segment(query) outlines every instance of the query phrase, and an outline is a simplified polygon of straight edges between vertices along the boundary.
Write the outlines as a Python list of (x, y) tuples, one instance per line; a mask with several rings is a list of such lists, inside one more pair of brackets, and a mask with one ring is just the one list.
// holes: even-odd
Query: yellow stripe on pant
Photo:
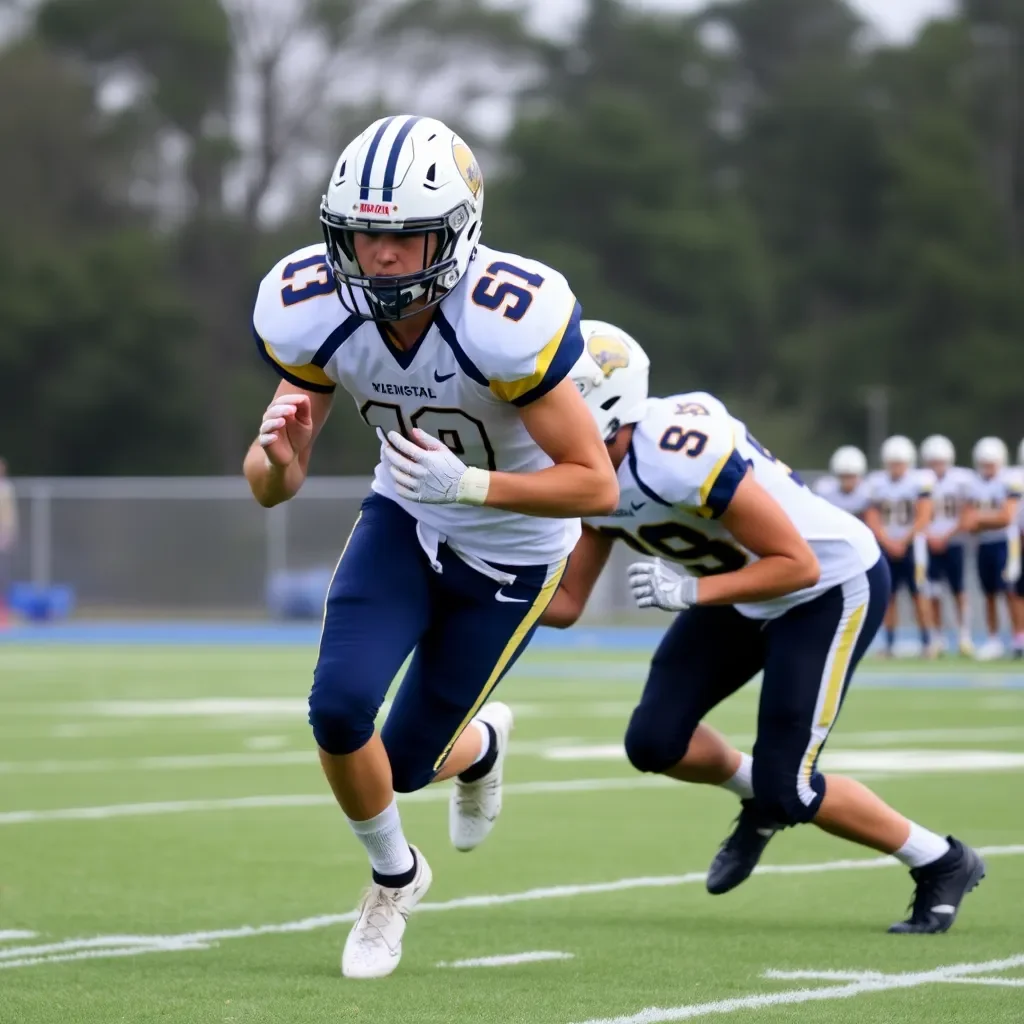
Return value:
[(547, 580), (501, 653), (481, 692), (433, 765), (435, 773), (444, 762), (458, 738), (482, 706), (500, 679), (505, 669), (523, 642), (527, 634), (539, 619), (555, 594), (566, 566), (567, 560), (563, 559), (556, 567)]

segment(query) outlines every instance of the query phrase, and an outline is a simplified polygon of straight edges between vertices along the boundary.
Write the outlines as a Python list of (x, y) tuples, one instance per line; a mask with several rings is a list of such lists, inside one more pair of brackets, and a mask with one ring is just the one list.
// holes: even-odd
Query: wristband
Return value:
[(484, 506), (488, 492), (491, 472), (473, 467), (468, 467), (459, 480), (456, 495), (456, 502), (476, 506)]

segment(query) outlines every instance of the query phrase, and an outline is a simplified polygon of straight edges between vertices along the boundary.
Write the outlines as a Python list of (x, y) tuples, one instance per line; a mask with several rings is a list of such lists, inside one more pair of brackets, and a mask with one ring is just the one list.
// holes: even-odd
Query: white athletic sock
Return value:
[(754, 795), (752, 783), (752, 757), (742, 752), (740, 765), (735, 774), (720, 786), (735, 794), (742, 800), (753, 799)]
[(469, 767), (478, 763), (489, 753), (491, 744), (491, 733), (485, 723), (474, 719), (471, 721), (470, 725), (475, 727), (481, 736), (481, 746), (478, 754)]
[(375, 817), (364, 821), (349, 820), (349, 825), (366, 850), (373, 870), (382, 875), (399, 875), (409, 872), (414, 864), (413, 855), (403, 833), (396, 799), (393, 798), (387, 808)]
[(911, 821), (909, 838), (906, 842), (894, 855), (900, 862), (910, 868), (920, 868), (939, 860), (950, 848), (949, 842), (945, 838), (926, 829)]

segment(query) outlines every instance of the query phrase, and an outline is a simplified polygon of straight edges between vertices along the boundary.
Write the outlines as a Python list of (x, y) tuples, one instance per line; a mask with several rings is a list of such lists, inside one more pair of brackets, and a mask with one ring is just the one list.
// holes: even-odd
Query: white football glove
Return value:
[(382, 453), (394, 481), (398, 495), (411, 501), (435, 504), (461, 503), (475, 505), (484, 505), (489, 485), (489, 472), (467, 466), (440, 441), (418, 429), (412, 432), (418, 443), (409, 440), (396, 431), (389, 431), (386, 438), (379, 427), (376, 431), (382, 442)]
[(639, 608), (657, 607), (667, 611), (681, 611), (697, 603), (698, 578), (690, 576), (681, 576), (665, 566), (659, 558), (652, 562), (640, 562), (631, 564), (627, 571), (629, 584), (634, 600)]

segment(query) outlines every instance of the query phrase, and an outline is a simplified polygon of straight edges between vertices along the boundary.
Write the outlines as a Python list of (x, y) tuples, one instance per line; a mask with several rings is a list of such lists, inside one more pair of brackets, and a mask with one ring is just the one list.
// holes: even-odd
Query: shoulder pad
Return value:
[(678, 505), (708, 518), (717, 518), (725, 511), (748, 469), (748, 463), (736, 452), (735, 421), (725, 412), (690, 413), (677, 414), (676, 399), (664, 399), (651, 402), (645, 417), (635, 428), (628, 456), (634, 475), (650, 495), (666, 505)]
[(817, 479), (812, 486), (812, 490), (820, 496), (832, 495), (835, 491), (837, 486), (837, 482), (835, 478), (830, 475), (826, 475)]
[(925, 468), (917, 471), (916, 483), (918, 488), (919, 496), (924, 497), (930, 496), (936, 484), (936, 476), (932, 470)]
[(306, 390), (332, 393), (337, 383), (327, 374), (325, 367), (341, 343), (364, 322), (347, 315), (337, 298), (325, 257), (325, 245), (321, 243), (295, 251), (279, 261), (261, 282), (253, 313), (253, 334), (262, 356), (282, 378)]
[(1020, 473), (1012, 471), (1007, 471), (1005, 483), (1008, 497), (1012, 499), (1018, 499), (1024, 496), (1024, 478)]
[(459, 303), (442, 303), (443, 314), (452, 317), (452, 327), (461, 348), (497, 397), (522, 407), (546, 394), (566, 377), (584, 350), (580, 326), (581, 308), (563, 275), (540, 262), (480, 247), (459, 292)]

